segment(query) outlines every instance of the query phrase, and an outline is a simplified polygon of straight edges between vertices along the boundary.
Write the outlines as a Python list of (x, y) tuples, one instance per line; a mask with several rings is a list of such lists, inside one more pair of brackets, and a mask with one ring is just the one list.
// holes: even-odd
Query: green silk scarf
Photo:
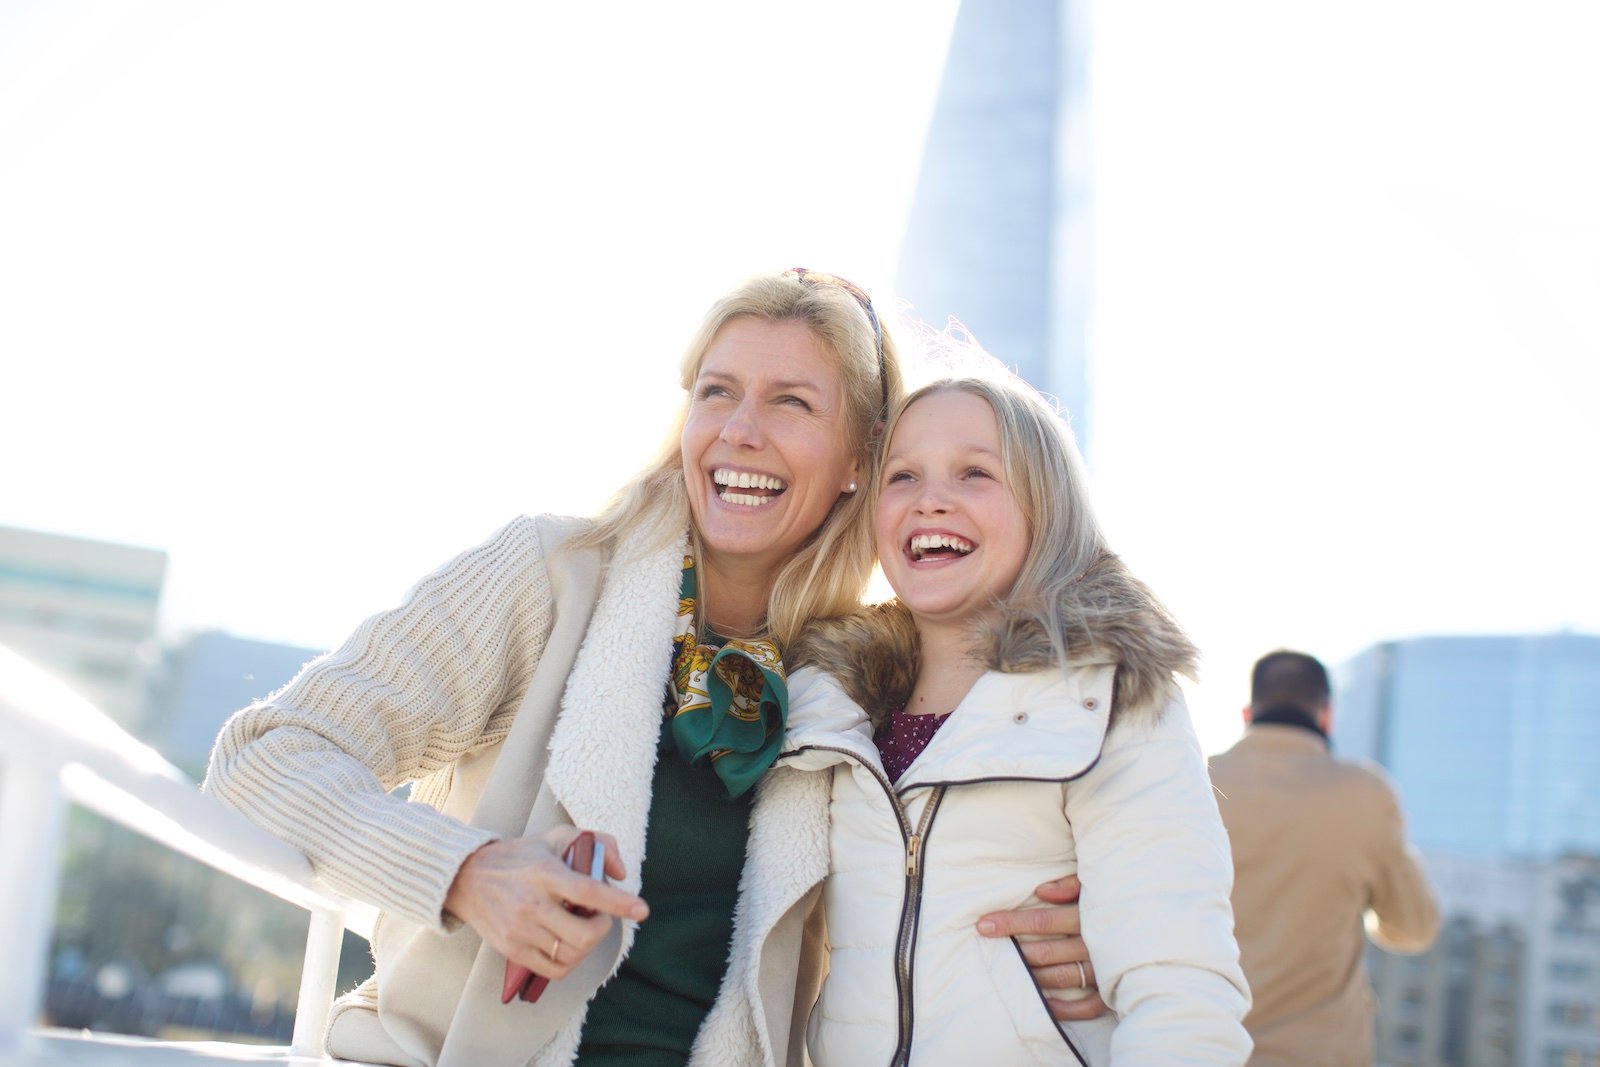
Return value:
[(768, 641), (725, 639), (720, 645), (700, 642), (696, 616), (697, 585), (693, 557), (686, 555), (681, 579), (677, 634), (673, 641), (673, 667), (670, 678), (669, 710), (672, 715), (671, 732), (680, 754), (694, 766), (710, 764), (732, 797), (739, 797), (751, 788), (776, 757), (782, 746), (788, 702), (784, 670), (777, 647)]

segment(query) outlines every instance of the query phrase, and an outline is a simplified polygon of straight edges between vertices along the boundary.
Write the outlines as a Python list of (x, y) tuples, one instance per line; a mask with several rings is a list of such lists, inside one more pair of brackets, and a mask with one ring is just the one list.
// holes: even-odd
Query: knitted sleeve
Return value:
[(370, 618), (336, 651), (311, 662), (282, 690), (232, 715), (216, 741), (203, 788), (304, 852), (321, 878), (336, 890), (440, 931), (446, 930), (442, 904), (460, 865), (473, 851), (498, 836), (392, 794), (395, 786), (446, 769), (468, 751), (504, 738), (540, 658), (552, 621), (551, 593), (535, 521), (521, 517), (417, 583), (399, 607)]

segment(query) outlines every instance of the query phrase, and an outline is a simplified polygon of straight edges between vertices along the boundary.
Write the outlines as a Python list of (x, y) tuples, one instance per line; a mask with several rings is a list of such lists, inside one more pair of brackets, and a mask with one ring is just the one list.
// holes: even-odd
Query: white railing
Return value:
[(46, 980), (46, 953), (53, 919), (67, 802), (76, 802), (151, 839), (308, 910), (311, 918), (290, 1052), (297, 1056), (319, 1057), (335, 986), (343, 928), (369, 935), (374, 914), (372, 907), (339, 897), (317, 881), (304, 854), (204, 794), (183, 773), (59, 681), (11, 651), (0, 646), (0, 951), (0, 1051), (20, 1048), (41, 1014)]

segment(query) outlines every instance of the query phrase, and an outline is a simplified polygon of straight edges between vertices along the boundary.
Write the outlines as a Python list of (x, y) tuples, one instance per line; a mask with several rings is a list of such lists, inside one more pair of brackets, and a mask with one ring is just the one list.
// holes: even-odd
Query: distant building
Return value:
[(966, 0), (958, 12), (901, 253), (897, 290), (910, 301), (912, 317), (942, 328), (950, 316), (959, 319), (985, 348), (1040, 390), (1057, 397), (1068, 410), (1080, 444), (1087, 447), (1087, 312), (1091, 290), (1091, 167), (1087, 83), (1089, 31), (1088, 0)]
[(199, 777), (203, 772), (215, 736), (228, 715), (283, 686), (304, 664), (324, 651), (241, 638), (216, 630), (196, 634), (168, 650), (151, 690), (150, 709), (140, 737), (189, 774)]
[(1421, 847), (1486, 857), (1553, 858), (1568, 852), (1600, 854), (1600, 637), (1559, 633), (1533, 636), (1425, 637), (1379, 644), (1357, 655), (1338, 670), (1332, 743), (1341, 755), (1371, 758), (1387, 769), (1400, 788), (1412, 837)]
[(1380, 1005), (1376, 1062), (1398, 1067), (1600, 1067), (1600, 636), (1558, 635), (1425, 637), (1379, 644), (1357, 655), (1337, 670), (1332, 743), (1341, 755), (1369, 758), (1383, 765), (1399, 787), (1411, 837), (1421, 848), (1440, 896), (1445, 923), (1437, 945), (1425, 955), (1403, 960), (1372, 949), (1368, 963)]
[(1389, 1067), (1555, 1067), (1600, 1065), (1600, 857), (1571, 855), (1552, 860), (1490, 860), (1433, 852), (1426, 857), (1447, 918), (1438, 941), (1427, 954), (1406, 958), (1369, 950), (1369, 969), (1380, 1006), (1377, 1033), (1377, 1063)]
[(142, 708), (146, 668), (155, 661), (157, 616), (168, 560), (165, 551), (0, 525), (0, 642), (57, 675), (125, 727), (135, 727)]

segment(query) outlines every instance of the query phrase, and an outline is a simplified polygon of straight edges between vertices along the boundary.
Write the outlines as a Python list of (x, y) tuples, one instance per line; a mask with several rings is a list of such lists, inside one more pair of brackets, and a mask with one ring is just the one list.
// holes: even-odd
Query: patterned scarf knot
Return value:
[(692, 557), (685, 557), (667, 700), (673, 738), (682, 757), (696, 767), (709, 763), (734, 798), (748, 792), (781, 750), (787, 713), (787, 694), (784, 668), (776, 645), (762, 640), (725, 639), (720, 644), (700, 642), (696, 621), (697, 584)]

